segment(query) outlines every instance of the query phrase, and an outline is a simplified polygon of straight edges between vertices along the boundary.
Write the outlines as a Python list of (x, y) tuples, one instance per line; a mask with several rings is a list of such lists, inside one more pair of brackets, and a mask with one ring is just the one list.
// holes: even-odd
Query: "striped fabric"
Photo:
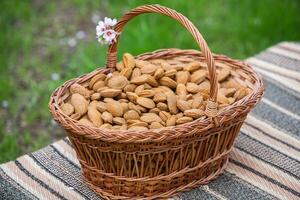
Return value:
[[(196, 199), (240, 199), (244, 200), (251, 199), (300, 199), (300, 43), (283, 42), (247, 60), (264, 78), (266, 92), (262, 102), (253, 110), (243, 126), (235, 144), (235, 148), (231, 154), (229, 164), (225, 172), (217, 179), (206, 185), (188, 192), (183, 193), (171, 199), (191, 200)], [(78, 161), (68, 139), (63, 139), (33, 153), (19, 157), (17, 160), (0, 165), (0, 199), (52, 199), (101, 199), (87, 187), (82, 178)]]

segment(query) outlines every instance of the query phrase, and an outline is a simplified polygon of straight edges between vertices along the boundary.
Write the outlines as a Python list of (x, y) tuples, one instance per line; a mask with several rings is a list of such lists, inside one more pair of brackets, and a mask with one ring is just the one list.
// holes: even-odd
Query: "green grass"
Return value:
[[(0, 163), (13, 159), (20, 155), (37, 149), (63, 136), (63, 131), (52, 122), (47, 106), (50, 94), (55, 88), (68, 79), (90, 71), (99, 66), (103, 66), (107, 48), (99, 45), (95, 39), (95, 25), (90, 18), (94, 16), (106, 16), (119, 18), (125, 11), (136, 6), (154, 2), (133, 0), (119, 1), (115, 0), (97, 1), (70, 0), (60, 1), (27, 1), (11, 0), (0, 2), (0, 95)], [(285, 40), (300, 40), (300, 20), (299, 16), (300, 2), (296, 0), (246, 0), (242, 1), (234, 0), (227, 1), (219, 0), (206, 1), (202, 0), (178, 1), (165, 0), (155, 2), (171, 7), (188, 17), (199, 29), (213, 52), (225, 54), (233, 58), (243, 59), (256, 53), (278, 42)], [(161, 48), (175, 47), (180, 48), (198, 48), (189, 33), (178, 23), (166, 17), (153, 14), (148, 14), (137, 17), (124, 28), (119, 45), (119, 56), (126, 51), (136, 54)], [(85, 37), (81, 39), (76, 38), (76, 33), (81, 30), (85, 32)], [(67, 45), (73, 38), (77, 41), (75, 46)], [(58, 80), (53, 80), (52, 76), (60, 75)]]

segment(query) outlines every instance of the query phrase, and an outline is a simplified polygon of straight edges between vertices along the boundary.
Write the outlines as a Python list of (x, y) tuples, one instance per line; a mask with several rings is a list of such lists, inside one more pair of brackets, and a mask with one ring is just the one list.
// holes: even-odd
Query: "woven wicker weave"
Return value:
[[(145, 199), (166, 198), (178, 193), (208, 182), (220, 174), (227, 164), (228, 156), (234, 141), (250, 109), (254, 107), (261, 98), (264, 88), (260, 77), (245, 63), (231, 59), (225, 56), (212, 54), (202, 36), (192, 23), (184, 16), (171, 9), (157, 5), (148, 5), (136, 8), (125, 14), (115, 26), (115, 30), (120, 32), (125, 24), (135, 16), (145, 13), (157, 13), (168, 16), (178, 21), (190, 32), (200, 48), (201, 52), (194, 50), (164, 49), (140, 55), (136, 57), (143, 60), (156, 59), (162, 59), (197, 60), (206, 62), (211, 86), (209, 99), (206, 110), (206, 116), (191, 122), (176, 126), (144, 131), (124, 131), (108, 130), (85, 126), (65, 115), (60, 108), (61, 103), (70, 96), (69, 88), (73, 83), (87, 84), (91, 78), (100, 73), (108, 73), (114, 70), (116, 63), (116, 56), (117, 42), (110, 45), (107, 56), (106, 69), (98, 69), (90, 73), (68, 81), (54, 91), (50, 99), (49, 108), (54, 118), (66, 131), (75, 149), (80, 162), (86, 183), (101, 196), (107, 199)], [(226, 107), (218, 108), (216, 101), (218, 89), (216, 68), (225, 66), (232, 68), (233, 75), (251, 86), (252, 92), (240, 100)]]

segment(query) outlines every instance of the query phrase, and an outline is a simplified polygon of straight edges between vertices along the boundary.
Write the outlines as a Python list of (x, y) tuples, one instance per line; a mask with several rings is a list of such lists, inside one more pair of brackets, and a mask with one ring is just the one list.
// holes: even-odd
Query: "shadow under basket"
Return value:
[[(54, 119), (64, 128), (75, 150), (80, 163), (85, 181), (97, 194), (106, 199), (163, 199), (206, 183), (217, 177), (227, 165), (229, 153), (232, 148), (235, 139), (248, 113), (261, 99), (264, 89), (261, 79), (250, 66), (245, 63), (231, 59), (225, 56), (212, 54), (206, 44), (200, 33), (188, 19), (171, 9), (157, 5), (148, 5), (136, 8), (130, 11), (123, 16), (114, 28), (117, 32), (121, 32), (122, 27), (132, 18), (143, 13), (159, 13), (175, 19), (181, 23), (192, 35), (201, 49), (201, 52), (194, 50), (164, 49), (142, 54), (136, 57), (141, 60), (162, 59), (170, 59), (175, 58), (185, 60), (193, 60), (207, 63), (207, 69), (211, 87), (209, 98), (213, 104), (207, 105), (206, 111), (218, 109), (213, 116), (209, 111), (206, 116), (185, 124), (157, 129), (151, 129), (144, 131), (136, 131), (128, 130), (124, 131), (102, 129), (81, 124), (64, 114), (60, 108), (61, 103), (70, 96), (69, 89), (72, 84), (77, 83), (84, 85), (90, 81), (94, 76), (100, 73), (108, 74), (113, 71), (116, 64), (116, 42), (109, 46), (106, 68), (97, 70), (68, 81), (56, 89), (51, 96), (49, 107)], [(208, 107), (216, 105), (218, 88), (216, 68), (229, 67), (233, 76), (251, 88), (251, 93), (232, 104), (224, 107)]]

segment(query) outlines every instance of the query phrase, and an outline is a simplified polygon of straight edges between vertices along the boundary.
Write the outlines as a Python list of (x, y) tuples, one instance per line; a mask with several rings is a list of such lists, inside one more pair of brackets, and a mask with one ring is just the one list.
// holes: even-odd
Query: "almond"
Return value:
[(165, 111), (160, 111), (159, 114), (160, 118), (165, 122), (171, 117), (171, 114)]
[(127, 53), (126, 52), (123, 56), (123, 59), (122, 59), (124, 67), (127, 68), (134, 68), (135, 64), (135, 59), (131, 54)]
[(159, 81), (161, 85), (168, 86), (166, 87), (172, 88), (176, 88), (177, 87), (177, 83), (175, 81), (168, 77), (162, 77)]
[(136, 105), (131, 102), (128, 103), (129, 110), (134, 110), (140, 114), (141, 114), (141, 112), (139, 108), (136, 106), (138, 105)]
[(190, 77), (190, 73), (187, 71), (180, 71), (176, 73), (176, 80), (177, 84), (184, 84), (184, 85), (189, 81)]
[(194, 94), (188, 94), (184, 100), (187, 100), (188, 101), (192, 99), (194, 95), (200, 94), (198, 93), (196, 94), (192, 95)]
[(148, 74), (153, 75), (158, 68), (159, 67), (155, 65), (148, 63), (150, 64), (144, 65), (146, 66), (141, 67), (141, 73), (146, 74)]
[(162, 68), (166, 71), (172, 69), (173, 67), (168, 63), (164, 61), (164, 62), (161, 63)]
[(158, 122), (162, 121), (161, 120), (161, 119), (157, 114), (153, 113), (144, 113), (140, 118), (140, 120), (147, 123), (151, 123), (155, 121)]
[(138, 104), (146, 108), (150, 109), (155, 107), (155, 104), (153, 100), (149, 98), (142, 97), (138, 97), (136, 101), (137, 101)]
[(138, 97), (138, 95), (132, 92), (126, 92), (126, 95), (128, 99), (132, 102), (136, 102), (136, 101)]
[(133, 110), (131, 110), (127, 111), (124, 115), (124, 118), (127, 120), (136, 120), (140, 118), (139, 113), (137, 111)]
[[(126, 121), (129, 126), (135, 123), (138, 123), (142, 121), (138, 120), (132, 120), (130, 119)], [(143, 123), (145, 123), (144, 121)]]
[(138, 77), (136, 77), (132, 79), (131, 80), (130, 82), (134, 84), (140, 85), (146, 83), (148, 81), (149, 75), (145, 74), (142, 75)]
[(189, 117), (180, 117), (182, 118), (178, 118), (176, 121), (176, 124), (179, 124), (177, 125), (182, 124), (193, 121), (193, 118)]
[(139, 92), (143, 91), (145, 86), (144, 85), (140, 85), (137, 87), (136, 88), (134, 92), (138, 95)]
[(155, 94), (153, 90), (151, 90), (147, 89), (149, 90), (144, 90), (138, 93), (137, 92), (138, 96), (143, 97), (148, 97), (146, 98), (153, 97)]
[(96, 109), (100, 111), (101, 112), (103, 112), (107, 110), (106, 107), (106, 103), (102, 102), (98, 102), (97, 106), (96, 104)]
[(99, 127), (102, 129), (111, 129), (112, 127), (112, 125), (108, 123), (105, 123)]
[(116, 68), (119, 72), (123, 70), (125, 67), (123, 63), (124, 62), (119, 62), (116, 64)]
[(128, 103), (124, 102), (120, 102), (123, 109), (123, 111), (124, 113), (128, 111), (129, 109)]
[(168, 111), (168, 105), (164, 103), (160, 102), (157, 104), (157, 108), (163, 111)]
[(176, 124), (176, 118), (173, 114), (166, 122), (166, 126), (175, 126)]
[(71, 103), (75, 110), (75, 113), (77, 113), (82, 116), (84, 114), (87, 112), (88, 105), (88, 101), (81, 95), (77, 93), (73, 94), (72, 94), (70, 103)]
[(221, 94), (223, 93), (218, 93), (217, 97), (217, 101), (222, 104), (229, 104), (229, 102), (225, 95)]
[(123, 108), (120, 102), (116, 101), (110, 101), (112, 102), (108, 102), (106, 105), (107, 111), (113, 115), (111, 116), (117, 117), (121, 117), (123, 114)]
[(157, 90), (158, 89), (162, 91), (161, 92), (167, 93), (168, 92), (174, 93), (173, 90), (166, 86), (160, 86), (162, 85), (158, 86)]
[(180, 118), (183, 117), (183, 114), (184, 113), (180, 112), (175, 115), (178, 120)]
[(178, 71), (183, 70), (184, 66), (184, 64), (180, 63), (181, 64), (172, 65), (172, 68), (176, 69)]
[(176, 69), (171, 69), (167, 70), (164, 74), (164, 76), (169, 77), (176, 75), (177, 71)]
[(242, 87), (235, 81), (236, 80), (231, 79), (225, 82), (223, 82), (221, 86), (227, 88), (233, 88), (238, 89)]
[(123, 92), (117, 96), (116, 97), (117, 100), (127, 100), (127, 96), (126, 93)]
[(163, 125), (162, 125), (158, 122), (152, 122), (149, 127), (151, 129), (158, 129), (163, 127)]
[(229, 77), (230, 73), (230, 70), (226, 68), (223, 68), (220, 72), (219, 70), (218, 77), (218, 81), (221, 82), (225, 80)]
[(80, 119), (81, 115), (79, 113), (75, 113), (70, 116), (72, 119), (76, 120)]
[(91, 91), (90, 91), (81, 85), (80, 85), (76, 83), (70, 86), (70, 91), (72, 94), (76, 93), (80, 94), (86, 98), (89, 98), (91, 94)]
[(188, 109), (190, 110), (185, 110), (184, 113), (185, 116), (190, 117), (194, 119), (196, 119), (200, 117), (205, 115), (204, 111), (199, 109)]
[(140, 105), (136, 105), (137, 108), (142, 112), (147, 112), (147, 108), (144, 107)]
[(103, 81), (97, 81), (93, 86), (92, 90), (93, 89), (95, 91), (97, 91), (101, 88), (105, 86), (105, 82)]
[(104, 97), (103, 102), (108, 103), (109, 102), (116, 101), (112, 98), (107, 98), (109, 97), (105, 98)]
[(107, 86), (108, 84), (108, 87), (115, 89), (121, 89), (121, 90), (129, 83), (126, 77), (124, 76), (115, 76), (111, 77), (108, 81)]
[(99, 100), (101, 96), (100, 93), (96, 93), (92, 94), (90, 98), (92, 99), (90, 100)]
[(236, 100), (240, 100), (241, 99), (247, 95), (247, 91), (246, 88), (241, 87), (243, 88), (238, 89), (234, 96), (234, 97)]
[(156, 93), (153, 98), (153, 101), (157, 103), (160, 102), (165, 102), (167, 99), (166, 95), (164, 93), (160, 92), (158, 93)]
[(120, 117), (114, 117), (113, 119), (113, 123), (115, 123), (117, 125), (122, 125), (126, 124), (126, 122), (124, 118)]
[(235, 94), (236, 90), (235, 88), (228, 88), (225, 93), (226, 98), (227, 97), (231, 97)]
[(176, 92), (177, 96), (178, 95), (180, 99), (185, 99), (187, 95), (187, 93), (186, 86), (184, 84), (180, 83), (177, 85)]
[(63, 112), (64, 113), (68, 116), (69, 116), (74, 113), (74, 107), (69, 103), (63, 103), (60, 107)]
[(209, 81), (206, 81), (202, 82), (200, 85), (199, 83), (199, 88), (200, 92), (208, 92), (209, 94), (210, 89), (210, 85)]
[(193, 72), (193, 71), (197, 70), (201, 67), (200, 62), (196, 61), (194, 61), (189, 63), (182, 69), (185, 71)]
[(173, 93), (169, 92), (166, 94), (167, 98), (167, 102), (168, 108), (172, 114), (176, 114), (178, 112), (176, 100), (176, 95)]
[(207, 71), (205, 70), (198, 70), (194, 72), (191, 76), (191, 82), (198, 84), (202, 82), (205, 78), (207, 74)]
[[(109, 89), (109, 87), (105, 86), (101, 87), (98, 87), (100, 88), (95, 91), (99, 93), (102, 91), (106, 89)], [(100, 95), (101, 97), (101, 94)]]
[(201, 106), (203, 101), (203, 97), (201, 96), (197, 96), (199, 97), (195, 97), (193, 100), (192, 104), (192, 108), (195, 109), (200, 108), (200, 106)]
[(112, 98), (118, 96), (120, 94), (121, 94), (122, 91), (119, 89), (109, 89), (111, 88), (103, 90), (100, 92), (100, 95), (103, 97), (107, 97)]
[(235, 102), (235, 98), (231, 97), (228, 98), (229, 104), (233, 104)]
[(189, 84), (188, 82), (186, 88), (188, 92), (193, 93), (198, 93), (200, 90), (199, 86), (197, 84), (189, 82)]
[(190, 106), (188, 102), (183, 100), (179, 100), (181, 99), (177, 100), (177, 106), (179, 109), (180, 110), (183, 112), (186, 110), (190, 109)]
[(159, 108), (153, 108), (149, 110), (150, 113), (154, 113), (157, 114), (161, 111), (160, 110)]
[(148, 61), (136, 59), (135, 61), (136, 65), (137, 68), (141, 68), (145, 66), (145, 65), (152, 64)]
[(111, 124), (112, 122), (113, 117), (112, 114), (106, 111), (104, 112), (103, 112), (101, 116), (104, 122), (107, 122)]
[(120, 103), (128, 103), (130, 101), (127, 99), (122, 99), (118, 100)]
[(141, 70), (138, 68), (134, 68), (132, 72), (131, 79), (141, 76)]
[(134, 92), (134, 90), (135, 90), (137, 86), (134, 84), (129, 84), (125, 86), (123, 90), (125, 93), (128, 92)]
[(163, 77), (164, 73), (164, 69), (160, 68), (156, 69), (156, 70), (153, 77), (156, 79), (161, 79), (159, 78)]
[(132, 72), (132, 68), (127, 67), (123, 69), (119, 74), (120, 75), (126, 77), (128, 79), (130, 79)]
[(96, 127), (100, 127), (103, 123), (100, 112), (97, 111), (95, 107), (89, 106), (88, 109), (88, 116), (89, 118)]
[(145, 90), (148, 89), (152, 89), (153, 88), (150, 84), (146, 83), (143, 84)]
[(99, 81), (104, 81), (106, 77), (106, 75), (101, 73), (96, 75), (90, 80), (88, 87), (91, 89), (92, 89), (94, 84)]
[(99, 105), (100, 102), (99, 102), (95, 100), (93, 100), (93, 101), (89, 103), (88, 107), (92, 107), (96, 109), (97, 105)]
[(147, 77), (147, 83), (152, 86), (155, 87), (157, 87), (159, 85), (157, 81), (156, 82), (155, 78), (149, 75)]

